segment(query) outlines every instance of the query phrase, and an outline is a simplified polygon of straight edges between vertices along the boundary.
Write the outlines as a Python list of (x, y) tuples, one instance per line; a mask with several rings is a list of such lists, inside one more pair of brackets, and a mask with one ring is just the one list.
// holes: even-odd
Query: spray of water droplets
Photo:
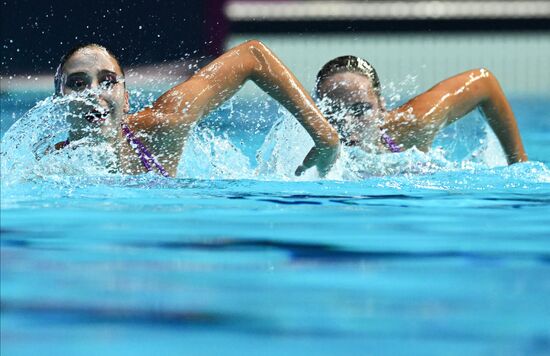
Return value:
[[(290, 181), (319, 179), (315, 169), (310, 169), (302, 177), (296, 177), (294, 173), (314, 143), (307, 133), (287, 111), (278, 106), (252, 104), (255, 109), (243, 115), (242, 108), (232, 100), (208, 118), (193, 128), (186, 142), (178, 168), (178, 178), (209, 179), (245, 179)], [(70, 143), (68, 147), (59, 150), (54, 148), (56, 144), (65, 141), (70, 129), (67, 106), (73, 97), (50, 97), (38, 103), (12, 126), (2, 138), (1, 153), (1, 165), (2, 185), (45, 179), (56, 179), (60, 177), (101, 177), (106, 180), (115, 177), (128, 181), (128, 177), (120, 172), (116, 153), (108, 143), (86, 138)], [(387, 184), (405, 178), (409, 180), (443, 172), (486, 170), (505, 165), (505, 158), (495, 137), (485, 123), (480, 113), (472, 113), (470, 117), (443, 130), (434, 143), (434, 147), (428, 154), (414, 148), (401, 153), (370, 153), (357, 148), (342, 146), (339, 157), (327, 178), (333, 180), (357, 181), (379, 177), (387, 177)], [(524, 174), (532, 174), (537, 181), (550, 182), (550, 173), (543, 164), (530, 163), (522, 165)], [(155, 96), (141, 92), (132, 92), (133, 104), (142, 107), (150, 105)], [(246, 127), (247, 132), (240, 137), (228, 134), (228, 127), (234, 132)], [(397, 101), (403, 94), (393, 86), (391, 97)], [(257, 147), (250, 146), (249, 136), (262, 139)], [(520, 175), (516, 168), (508, 168)]]

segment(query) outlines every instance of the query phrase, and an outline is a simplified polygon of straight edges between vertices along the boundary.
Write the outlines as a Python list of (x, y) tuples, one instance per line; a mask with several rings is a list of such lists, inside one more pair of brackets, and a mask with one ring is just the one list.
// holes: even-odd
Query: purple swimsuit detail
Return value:
[(401, 148), (396, 143), (386, 132), (382, 132), (381, 140), (392, 153), (397, 153), (401, 152)]
[(149, 151), (145, 146), (134, 134), (129, 128), (126, 124), (121, 124), (122, 131), (128, 143), (136, 153), (140, 159), (143, 166), (147, 172), (153, 171), (155, 168), (161, 175), (165, 177), (169, 177), (168, 173), (160, 163)]

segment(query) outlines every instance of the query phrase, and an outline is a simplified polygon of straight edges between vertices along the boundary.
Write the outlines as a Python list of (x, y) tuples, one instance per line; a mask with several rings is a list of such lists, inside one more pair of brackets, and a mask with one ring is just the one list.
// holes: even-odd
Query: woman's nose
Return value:
[(106, 92), (105, 88), (101, 86), (101, 84), (97, 79), (93, 79), (89, 84), (89, 89), (91, 90), (91, 94), (95, 96), (100, 99), (104, 99)]
[(91, 89), (95, 89), (99, 87), (99, 80), (98, 82), (97, 78), (93, 78), (95, 79), (92, 79), (89, 85), (90, 90)]

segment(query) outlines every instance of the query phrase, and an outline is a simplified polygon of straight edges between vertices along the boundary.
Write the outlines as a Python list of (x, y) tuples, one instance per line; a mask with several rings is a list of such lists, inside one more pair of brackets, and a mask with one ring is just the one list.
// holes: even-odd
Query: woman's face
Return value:
[(90, 46), (77, 51), (67, 60), (63, 68), (61, 91), (63, 95), (75, 94), (75, 100), (70, 101), (71, 125), (76, 130), (84, 130), (93, 127), (101, 127), (103, 132), (108, 128), (118, 128), (124, 113), (129, 111), (128, 93), (125, 88), (123, 74), (117, 61), (104, 49), (100, 47)]
[(379, 96), (375, 91), (369, 78), (361, 74), (352, 72), (342, 72), (333, 74), (323, 80), (320, 84), (318, 90), (322, 97), (328, 99), (326, 106), (323, 110), (328, 119), (335, 124), (343, 138), (345, 143), (349, 145), (354, 145), (361, 141), (365, 141), (366, 136), (374, 135), (374, 139), (380, 139), (379, 126), (382, 124), (381, 119), (381, 115), (385, 109)]

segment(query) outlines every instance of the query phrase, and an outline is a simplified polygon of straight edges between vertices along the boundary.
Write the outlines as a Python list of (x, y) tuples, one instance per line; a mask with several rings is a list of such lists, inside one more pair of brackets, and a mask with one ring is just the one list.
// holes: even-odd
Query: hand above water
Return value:
[(296, 176), (300, 176), (308, 169), (314, 166), (316, 166), (321, 177), (325, 177), (328, 173), (332, 167), (338, 156), (339, 149), (339, 145), (321, 146), (315, 145), (309, 152), (306, 156), (302, 164), (296, 169), (295, 174)]

